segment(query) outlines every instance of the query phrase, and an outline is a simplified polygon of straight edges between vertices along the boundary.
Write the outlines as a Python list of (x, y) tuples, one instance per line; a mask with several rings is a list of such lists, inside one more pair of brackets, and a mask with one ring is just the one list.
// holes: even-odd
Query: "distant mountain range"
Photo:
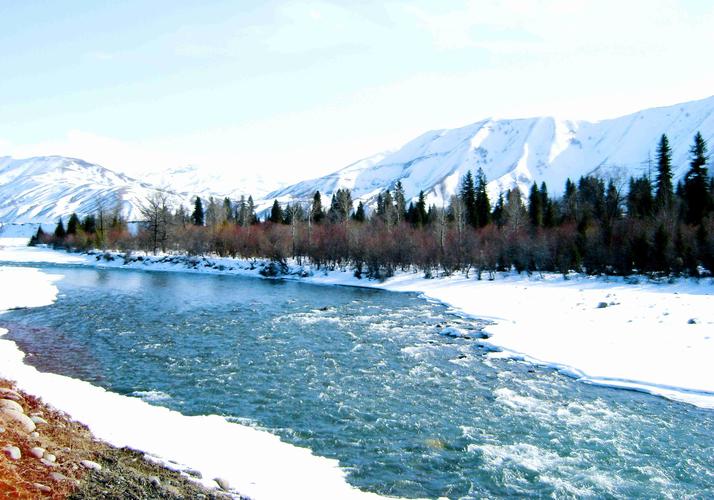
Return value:
[(379, 192), (393, 188), (397, 181), (402, 181), (407, 199), (414, 199), (423, 190), (429, 203), (444, 204), (458, 189), (460, 180), (467, 171), (482, 168), (489, 180), (489, 194), (494, 201), (501, 190), (517, 187), (525, 192), (533, 182), (546, 182), (551, 193), (561, 192), (566, 179), (593, 173), (614, 177), (623, 182), (631, 175), (638, 176), (653, 168), (657, 141), (662, 133), (667, 133), (672, 148), (675, 179), (681, 177), (688, 169), (688, 152), (694, 135), (698, 130), (714, 148), (714, 96), (706, 99), (642, 111), (617, 118), (594, 122), (546, 117), (519, 119), (486, 119), (461, 128), (436, 130), (425, 133), (395, 151), (379, 153), (322, 177), (275, 189), (279, 181), (257, 177), (243, 181), (227, 174), (211, 174), (192, 166), (146, 175), (141, 181), (82, 160), (57, 156), (16, 159), (0, 156), (0, 222), (54, 222), (61, 216), (92, 213), (100, 206), (108, 208), (120, 206), (130, 220), (138, 218), (138, 205), (153, 191), (164, 190), (175, 203), (190, 207), (194, 195), (238, 198), (243, 194), (252, 193), (259, 208), (268, 208), (274, 198), (283, 202), (308, 201), (318, 189), (326, 199), (337, 189), (350, 188), (354, 199), (373, 204)]

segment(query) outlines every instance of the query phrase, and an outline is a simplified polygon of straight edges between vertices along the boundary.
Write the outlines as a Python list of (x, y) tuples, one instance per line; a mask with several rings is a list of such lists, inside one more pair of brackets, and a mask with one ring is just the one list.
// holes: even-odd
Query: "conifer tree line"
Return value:
[(409, 204), (401, 181), (379, 194), (371, 211), (361, 201), (355, 206), (350, 189), (337, 189), (325, 205), (319, 190), (308, 202), (274, 203), (262, 221), (257, 215), (252, 197), (235, 200), (196, 197), (191, 210), (172, 207), (165, 193), (157, 192), (141, 206), (142, 222), (137, 233), (131, 234), (119, 213), (86, 216), (82, 221), (73, 213), (65, 226), (61, 219), (53, 235), (38, 233), (34, 241), (81, 249), (92, 247), (186, 253), (190, 255), (211, 254), (252, 259), (267, 258), (285, 265), (290, 257), (323, 268), (352, 268), (358, 277), (385, 278), (400, 270), (419, 269), (427, 276), (457, 272), (492, 277), (496, 271), (514, 269), (519, 272), (583, 272), (591, 274), (627, 275), (634, 273), (695, 276), (714, 270), (714, 181), (708, 171), (707, 144), (698, 132), (690, 150), (689, 168), (679, 184), (673, 185), (672, 153), (667, 136), (663, 134), (656, 145), (656, 173), (623, 180), (586, 175), (575, 181), (567, 179), (561, 197), (550, 196), (546, 183), (533, 183), (526, 197), (516, 188), (501, 193), (495, 201), (489, 199), (484, 171), (466, 172), (456, 193), (445, 206), (428, 205), (423, 191)]

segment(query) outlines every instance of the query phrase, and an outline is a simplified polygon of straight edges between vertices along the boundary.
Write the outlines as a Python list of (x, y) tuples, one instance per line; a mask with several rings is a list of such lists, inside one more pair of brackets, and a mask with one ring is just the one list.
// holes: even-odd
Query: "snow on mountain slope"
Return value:
[(430, 131), (416, 138), (395, 152), (373, 156), (323, 177), (299, 183), (270, 193), (265, 201), (276, 198), (282, 201), (308, 200), (316, 190), (329, 197), (337, 188), (350, 188), (354, 199), (373, 203), (377, 193), (401, 181), (408, 199), (414, 199), (422, 189), (429, 203), (446, 204), (468, 170), (483, 169), (489, 182), (489, 194), (493, 202), (501, 191), (517, 186), (524, 194), (533, 182), (546, 182), (551, 193), (561, 193), (567, 177), (575, 181), (582, 175), (595, 173), (624, 182), (632, 175), (637, 176), (647, 173), (650, 159), (653, 172), (656, 146), (661, 133), (667, 133), (672, 148), (675, 179), (680, 178), (688, 169), (688, 151), (695, 133), (700, 130), (706, 141), (714, 146), (714, 97), (666, 107), (649, 109), (617, 118), (595, 122), (547, 117), (520, 119), (484, 120), (461, 128)]
[[(73, 212), (80, 214), (94, 213), (101, 207), (108, 211), (120, 206), (124, 215), (135, 221), (139, 216), (139, 205), (158, 189), (154, 186), (138, 181), (130, 177), (78, 159), (55, 156), (15, 159), (8, 157), (0, 157), (0, 222), (9, 223), (39, 222), (44, 223), (56, 222), (59, 217), (66, 217)], [(170, 192), (170, 200), (188, 206), (190, 199)]]
[(279, 180), (266, 178), (259, 173), (246, 177), (228, 172), (215, 172), (192, 165), (188, 165), (166, 171), (152, 172), (144, 176), (145, 181), (157, 186), (169, 186), (172, 191), (188, 196), (198, 196), (205, 198), (212, 196), (221, 198), (228, 197), (234, 200), (239, 200), (242, 195), (247, 198), (250, 194), (255, 199), (261, 198), (274, 189), (282, 187), (286, 184)]

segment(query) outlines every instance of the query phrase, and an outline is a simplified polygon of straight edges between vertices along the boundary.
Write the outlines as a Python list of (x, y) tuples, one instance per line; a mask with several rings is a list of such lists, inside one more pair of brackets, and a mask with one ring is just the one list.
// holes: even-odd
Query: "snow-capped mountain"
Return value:
[(157, 186), (163, 187), (167, 186), (173, 191), (188, 196), (199, 196), (206, 199), (212, 196), (221, 198), (228, 197), (233, 200), (239, 200), (241, 196), (247, 197), (251, 195), (256, 200), (262, 198), (271, 191), (286, 185), (279, 180), (266, 178), (259, 173), (247, 177), (225, 172), (215, 172), (193, 165), (188, 165), (164, 171), (152, 172), (142, 177), (145, 181)]
[(694, 134), (698, 131), (714, 147), (714, 96), (706, 99), (665, 107), (649, 109), (617, 118), (594, 122), (543, 117), (522, 119), (487, 119), (461, 128), (430, 131), (418, 137), (394, 152), (375, 155), (323, 177), (299, 183), (270, 193), (265, 200), (278, 199), (282, 201), (307, 200), (317, 190), (327, 197), (339, 188), (350, 188), (353, 199), (373, 203), (377, 194), (401, 181), (408, 199), (414, 199), (422, 189), (429, 203), (448, 203), (449, 197), (457, 191), (461, 180), (468, 170), (475, 172), (480, 166), (489, 181), (489, 196), (495, 201), (499, 192), (515, 186), (525, 193), (533, 182), (546, 182), (550, 193), (560, 193), (567, 178), (575, 180), (582, 175), (595, 173), (624, 182), (631, 176), (639, 176), (654, 168), (656, 145), (662, 133), (666, 133), (672, 146), (675, 180), (683, 176), (688, 167), (688, 153)]
[[(39, 222), (44, 223), (56, 222), (59, 217), (66, 217), (73, 212), (80, 214), (95, 213), (101, 207), (108, 212), (118, 207), (129, 220), (137, 220), (139, 216), (139, 207), (157, 188), (152, 185), (82, 160), (58, 156), (48, 156), (23, 159), (15, 159), (8, 157), (0, 157), (0, 222), (7, 223)], [(191, 202), (188, 197), (169, 192), (170, 201), (188, 206)]]

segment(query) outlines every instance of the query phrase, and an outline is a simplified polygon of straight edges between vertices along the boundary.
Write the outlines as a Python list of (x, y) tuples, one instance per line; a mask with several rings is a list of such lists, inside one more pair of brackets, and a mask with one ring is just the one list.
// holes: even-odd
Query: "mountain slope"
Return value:
[(618, 118), (594, 122), (559, 119), (552, 117), (500, 120), (487, 119), (461, 128), (430, 131), (416, 138), (395, 152), (373, 156), (323, 177), (302, 182), (271, 193), (265, 199), (306, 200), (317, 190), (328, 197), (338, 188), (350, 188), (354, 199), (372, 203), (379, 191), (392, 187), (401, 179), (407, 198), (412, 199), (423, 189), (429, 203), (443, 204), (457, 190), (462, 177), (469, 170), (483, 169), (489, 181), (489, 195), (494, 202), (500, 191), (516, 186), (526, 193), (533, 181), (546, 182), (551, 193), (560, 193), (567, 178), (574, 180), (585, 174), (596, 173), (625, 182), (630, 175), (638, 176), (646, 173), (650, 165), (653, 172), (656, 145), (661, 134), (667, 133), (672, 147), (675, 179), (680, 178), (688, 169), (688, 151), (695, 133), (699, 130), (709, 143), (714, 144), (714, 97), (666, 107), (645, 110)]
[[(80, 214), (95, 213), (100, 207), (108, 211), (118, 207), (129, 220), (136, 220), (139, 216), (139, 207), (157, 188), (106, 168), (77, 159), (58, 156), (49, 156), (24, 159), (13, 159), (9, 157), (0, 157), (0, 222), (40, 222), (45, 223), (56, 222), (59, 217), (66, 217), (73, 212)], [(169, 192), (171, 201), (189, 206), (190, 200), (186, 197)]]

